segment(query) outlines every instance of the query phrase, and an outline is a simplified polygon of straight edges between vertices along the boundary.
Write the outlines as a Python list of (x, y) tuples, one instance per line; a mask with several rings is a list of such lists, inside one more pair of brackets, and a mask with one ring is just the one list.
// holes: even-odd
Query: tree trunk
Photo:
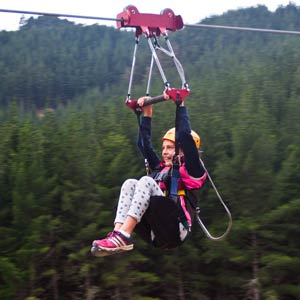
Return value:
[(252, 233), (252, 246), (254, 254), (254, 258), (252, 263), (252, 267), (253, 277), (255, 281), (254, 283), (253, 290), (253, 300), (260, 300), (259, 281), (258, 275), (259, 269), (259, 262), (257, 248), (257, 238), (255, 233)]
[(245, 300), (260, 300), (259, 280), (258, 278), (259, 266), (259, 262), (257, 246), (257, 238), (255, 233), (253, 232), (251, 235), (251, 247), (254, 254), (252, 262), (252, 273), (253, 277), (248, 283), (246, 286), (247, 289), (246, 294)]
[[(53, 300), (59, 300), (58, 282), (58, 275), (55, 271), (54, 274), (52, 276), (52, 280), (53, 296)], [(52, 262), (51, 264), (52, 270), (56, 270), (55, 265), (55, 254), (52, 258)]]
[(178, 299), (181, 300), (185, 300), (184, 287), (182, 277), (181, 269), (179, 267), (178, 269)]

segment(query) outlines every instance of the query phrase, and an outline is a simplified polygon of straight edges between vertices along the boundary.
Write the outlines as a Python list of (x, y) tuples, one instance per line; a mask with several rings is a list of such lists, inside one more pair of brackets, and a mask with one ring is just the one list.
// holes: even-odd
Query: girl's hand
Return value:
[(164, 90), (163, 93), (164, 99), (169, 100), (170, 98), (170, 97), (166, 92), (166, 90)]
[(137, 101), (137, 104), (141, 107), (143, 107), (145, 100), (149, 99), (151, 97), (142, 96), (144, 97), (140, 97)]
[(144, 106), (145, 101), (148, 99), (150, 99), (150, 97), (144, 96), (145, 97), (141, 97), (137, 100), (137, 104), (141, 107), (143, 107), (143, 115), (147, 117), (152, 117), (152, 105), (150, 105)]

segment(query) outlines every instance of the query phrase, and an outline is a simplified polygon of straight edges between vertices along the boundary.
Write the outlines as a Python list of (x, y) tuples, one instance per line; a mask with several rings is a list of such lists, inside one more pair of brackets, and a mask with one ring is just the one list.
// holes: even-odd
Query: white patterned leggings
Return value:
[[(121, 188), (117, 210), (116, 217), (114, 223), (119, 223), (123, 224), (125, 221), (127, 216), (130, 216), (137, 220), (138, 224), (146, 211), (149, 205), (151, 196), (162, 196), (164, 195), (158, 184), (156, 183), (154, 179), (148, 176), (142, 176), (139, 180), (133, 179), (127, 179), (123, 184)], [(181, 240), (184, 240), (188, 232), (184, 226), (179, 222), (179, 233)]]
[(139, 222), (146, 211), (149, 205), (151, 195), (152, 196), (163, 196), (163, 192), (153, 178), (146, 176), (142, 176), (139, 180), (133, 179), (127, 179), (122, 185), (116, 214), (115, 223), (124, 223), (127, 216), (131, 216)]

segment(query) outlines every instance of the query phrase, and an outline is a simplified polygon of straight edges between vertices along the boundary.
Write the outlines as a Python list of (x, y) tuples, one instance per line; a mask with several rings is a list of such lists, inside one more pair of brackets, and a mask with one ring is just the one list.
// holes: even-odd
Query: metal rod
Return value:
[(152, 46), (152, 42), (150, 36), (147, 36), (147, 39), (149, 47), (151, 51), (153, 57), (159, 70), (161, 76), (164, 83), (165, 85), (168, 82), (165, 74), (162, 67), (159, 59), (153, 45)]
[(139, 37), (136, 37), (134, 49), (132, 63), (130, 75), (128, 89), (128, 93), (127, 95), (128, 99), (130, 98), (131, 94), (132, 85), (134, 72), (135, 68), (136, 60), (136, 54), (138, 49), (139, 43)]
[(146, 96), (149, 96), (150, 95), (150, 91), (151, 85), (152, 74), (154, 63), (154, 58), (152, 54), (151, 56), (151, 61), (149, 69), (148, 79), (146, 92)]
[(166, 101), (168, 100), (164, 98), (164, 95), (158, 95), (160, 96), (153, 97), (144, 101), (144, 105), (142, 106), (146, 106), (154, 104), (165, 101)]
[[(145, 100), (143, 106), (147, 106), (161, 102), (164, 102), (168, 100), (164, 98), (164, 95), (160, 95), (158, 96), (152, 97)], [(138, 101), (136, 100), (132, 100), (128, 99), (130, 100), (126, 100), (126, 105), (134, 111), (137, 112), (141, 112), (142, 108), (138, 105)]]

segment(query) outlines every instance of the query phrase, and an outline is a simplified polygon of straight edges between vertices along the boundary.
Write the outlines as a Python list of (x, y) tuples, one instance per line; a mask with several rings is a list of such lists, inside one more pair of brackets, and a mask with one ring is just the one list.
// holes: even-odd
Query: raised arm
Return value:
[(187, 109), (184, 105), (184, 100), (181, 105), (176, 107), (176, 120), (177, 134), (176, 138), (179, 144), (179, 146), (182, 150), (184, 154), (184, 158), (186, 169), (190, 176), (197, 178), (204, 176), (205, 171), (200, 163), (198, 150), (191, 134), (191, 127), (188, 113)]
[(151, 130), (152, 116), (153, 110), (152, 105), (147, 106), (143, 106), (144, 102), (148, 97), (140, 97), (137, 102), (139, 106), (143, 107), (143, 116), (141, 120), (140, 129), (139, 127), (138, 146), (139, 148), (144, 157), (147, 159), (151, 170), (152, 170), (158, 165), (160, 161), (160, 157), (157, 154), (153, 148), (151, 141)]

